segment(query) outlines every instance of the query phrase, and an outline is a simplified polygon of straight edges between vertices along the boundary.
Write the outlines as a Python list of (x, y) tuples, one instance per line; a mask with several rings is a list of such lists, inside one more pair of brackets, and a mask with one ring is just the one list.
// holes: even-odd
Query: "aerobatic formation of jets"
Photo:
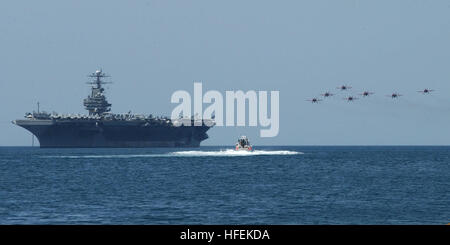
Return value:
[[(359, 99), (358, 97), (351, 95), (347, 96), (342, 99), (348, 102), (352, 102)], [(353, 87), (346, 85), (342, 85), (336, 88), (342, 92), (343, 91), (348, 91)], [(385, 96), (389, 97), (393, 99), (396, 99), (403, 95), (397, 92), (396, 92), (389, 94)], [(374, 92), (368, 91), (366, 90), (361, 93), (357, 94), (363, 97), (368, 97), (374, 94)], [(431, 89), (425, 88), (425, 89), (417, 91), (419, 93), (425, 94), (429, 94), (435, 90)], [(320, 94), (321, 97), (326, 98), (336, 95), (328, 91), (324, 92), (325, 93)], [(323, 100), (316, 97), (313, 97), (313, 98), (306, 100), (312, 103), (318, 103)]]

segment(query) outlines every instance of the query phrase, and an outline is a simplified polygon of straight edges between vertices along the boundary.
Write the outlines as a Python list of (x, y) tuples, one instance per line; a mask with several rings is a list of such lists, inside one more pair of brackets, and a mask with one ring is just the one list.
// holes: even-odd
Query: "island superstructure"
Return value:
[[(198, 147), (202, 141), (208, 138), (207, 132), (214, 124), (213, 119), (179, 118), (177, 123), (166, 117), (156, 117), (152, 115), (138, 115), (129, 113), (123, 114), (115, 114), (111, 113), (111, 105), (105, 97), (103, 85), (107, 83), (102, 79), (108, 76), (100, 70), (97, 71), (88, 76), (93, 80), (88, 83), (91, 85), (91, 94), (82, 102), (89, 115), (65, 115), (36, 111), (26, 114), (24, 119), (12, 121), (13, 123), (26, 129), (36, 136), (39, 141), (41, 148), (80, 147)], [(190, 120), (192, 126), (174, 126), (184, 120)], [(201, 120), (200, 126), (194, 126), (195, 120)]]

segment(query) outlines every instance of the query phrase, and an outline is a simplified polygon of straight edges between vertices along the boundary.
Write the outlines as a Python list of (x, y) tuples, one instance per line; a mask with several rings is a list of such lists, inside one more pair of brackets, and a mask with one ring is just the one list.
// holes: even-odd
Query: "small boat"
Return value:
[(236, 144), (235, 150), (238, 151), (253, 151), (253, 149), (247, 137), (245, 136), (241, 136)]

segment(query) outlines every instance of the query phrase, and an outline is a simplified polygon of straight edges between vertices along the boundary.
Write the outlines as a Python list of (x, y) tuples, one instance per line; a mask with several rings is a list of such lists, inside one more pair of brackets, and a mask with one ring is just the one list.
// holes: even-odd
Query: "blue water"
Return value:
[(254, 154), (235, 154), (224, 147), (203, 147), (196, 149), (45, 149), (21, 147), (0, 147), (0, 224), (7, 224), (446, 224), (450, 222), (450, 147), (259, 147)]

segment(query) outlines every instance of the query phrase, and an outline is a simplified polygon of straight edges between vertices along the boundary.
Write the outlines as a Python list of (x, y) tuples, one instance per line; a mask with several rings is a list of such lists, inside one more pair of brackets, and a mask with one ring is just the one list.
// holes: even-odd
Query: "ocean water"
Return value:
[(270, 147), (257, 147), (254, 153), (235, 152), (224, 147), (204, 147), (193, 149), (43, 149), (27, 147), (0, 147), (0, 224), (446, 224), (450, 222), (450, 147), (391, 146), (375, 147), (336, 147), (274, 146)]

